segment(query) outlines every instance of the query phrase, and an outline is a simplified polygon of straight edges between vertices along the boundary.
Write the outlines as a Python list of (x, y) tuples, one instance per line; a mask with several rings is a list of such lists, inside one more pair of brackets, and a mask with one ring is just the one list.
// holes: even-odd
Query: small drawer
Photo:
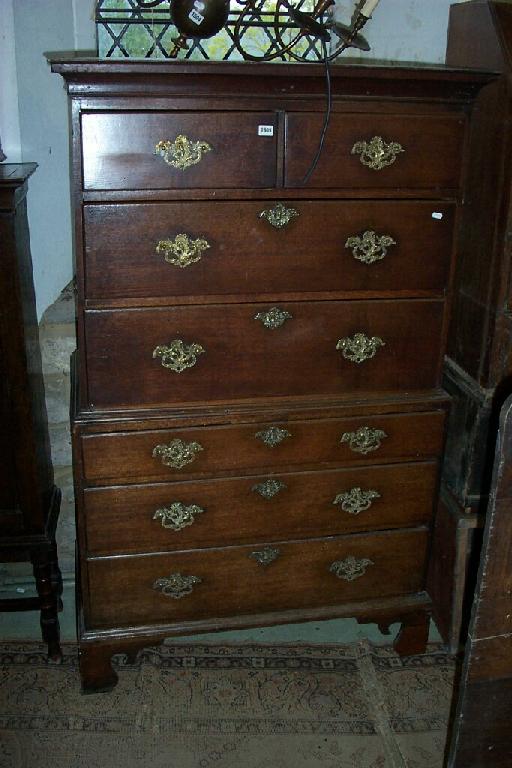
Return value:
[(178, 429), (103, 433), (78, 438), (86, 485), (128, 484), (166, 481), (221, 472), (267, 471), (274, 475), (279, 468), (299, 466), (317, 468), (321, 464), (347, 465), (392, 462), (436, 458), (442, 449), (445, 411), (315, 420), (299, 420), (274, 423), (197, 427)]
[(96, 410), (142, 408), (203, 401), (210, 402), (270, 396), (299, 396), (366, 392), (426, 390), (438, 386), (444, 301), (435, 300), (394, 301), (334, 301), (270, 304), (237, 304), (169, 307), (158, 309), (86, 311), (86, 348), (89, 404)]
[(85, 489), (84, 504), (88, 555), (142, 553), (241, 544), (259, 540), (301, 539), (361, 531), (415, 526), (430, 523), (437, 478), (437, 463), (431, 462), (312, 472), (288, 473), (142, 486)]
[[(87, 299), (96, 299), (278, 293), (350, 291), (383, 292), (444, 291), (451, 258), (454, 205), (441, 202), (371, 201), (279, 201), (187, 202), (148, 204), (88, 205), (84, 209)], [(279, 210), (285, 218), (272, 218)], [(276, 226), (288, 217), (288, 224)]]
[(425, 559), (428, 538), (426, 528), (369, 535), (357, 535), (296, 542), (260, 543), (249, 546), (199, 550), (167, 554), (96, 559), (87, 563), (89, 589), (92, 601), (85, 617), (89, 629), (194, 620), (341, 604), (355, 600), (383, 598), (417, 592), (423, 587)]
[[(123, 190), (146, 189), (237, 188), (274, 187), (276, 179), (276, 118), (274, 113), (205, 112), (201, 113), (173, 112), (118, 112), (82, 113), (83, 182), (85, 189)], [(269, 126), (268, 134), (258, 135), (261, 125)]]
[[(308, 183), (307, 187), (342, 188), (395, 189), (458, 188), (460, 179), (461, 160), (464, 143), (465, 119), (459, 115), (428, 116), (408, 115), (389, 115), (367, 112), (359, 114), (332, 114), (323, 149), (317, 166)], [(322, 115), (308, 113), (289, 113), (287, 117), (286, 140), (285, 183), (290, 187), (302, 186), (304, 177), (315, 155), (322, 127)]]

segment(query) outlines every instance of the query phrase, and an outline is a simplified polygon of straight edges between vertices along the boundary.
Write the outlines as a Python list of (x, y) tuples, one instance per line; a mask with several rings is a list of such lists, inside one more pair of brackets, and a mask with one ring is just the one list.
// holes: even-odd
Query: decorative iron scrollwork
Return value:
[(259, 551), (254, 551), (249, 554), (249, 557), (257, 561), (260, 565), (267, 566), (277, 559), (280, 554), (280, 549), (267, 546)]
[(344, 358), (358, 364), (374, 357), (379, 348), (385, 346), (385, 342), (378, 336), (369, 337), (362, 333), (358, 332), (352, 337), (345, 337), (338, 340), (336, 347), (337, 350), (341, 351)]
[(197, 141), (192, 141), (184, 135), (179, 134), (174, 141), (167, 140), (159, 141), (155, 147), (155, 153), (162, 156), (166, 163), (176, 169), (183, 170), (200, 162), (204, 153), (211, 151), (212, 147), (206, 142), (201, 140)]
[(345, 244), (345, 248), (351, 249), (354, 258), (365, 264), (372, 264), (385, 258), (388, 248), (393, 245), (396, 245), (396, 241), (389, 235), (378, 235), (374, 230), (367, 230), (360, 236), (352, 236), (348, 238)]
[(210, 246), (206, 239), (202, 238), (191, 239), (189, 235), (180, 233), (175, 236), (174, 240), (160, 240), (156, 247), (156, 252), (163, 255), (166, 262), (180, 268), (185, 268), (201, 260), (202, 254)]
[(279, 202), (272, 208), (264, 210), (258, 216), (267, 220), (274, 228), (281, 229), (287, 225), (294, 218), (299, 216), (299, 211), (294, 208), (287, 208), (283, 203)]
[(330, 565), (329, 570), (332, 573), (337, 577), (349, 582), (357, 579), (363, 576), (370, 565), (374, 565), (373, 561), (368, 558), (357, 558), (351, 555), (342, 560), (335, 561)]
[(291, 437), (291, 433), (286, 429), (275, 426), (272, 426), (256, 433), (255, 437), (260, 440), (269, 447), (274, 447), (281, 443), (285, 439)]
[(153, 359), (161, 358), (161, 365), (177, 373), (181, 373), (188, 368), (192, 367), (196, 364), (198, 355), (204, 353), (205, 349), (199, 343), (194, 343), (187, 345), (180, 339), (175, 339), (168, 345), (159, 345), (153, 351)]
[(169, 578), (160, 578), (155, 581), (152, 588), (160, 592), (165, 596), (175, 599), (180, 599), (192, 593), (194, 586), (202, 582), (201, 578), (193, 575), (189, 576), (183, 576), (179, 572), (170, 574)]
[(339, 443), (348, 443), (350, 450), (364, 455), (374, 451), (381, 447), (382, 440), (389, 436), (382, 430), (365, 426), (357, 429), (356, 431), (343, 433)]
[(168, 445), (162, 444), (156, 445), (153, 450), (152, 456), (161, 458), (162, 464), (176, 469), (180, 469), (195, 460), (197, 452), (204, 450), (200, 443), (193, 441), (187, 443), (178, 438), (174, 438)]
[(192, 525), (195, 521), (195, 515), (204, 513), (204, 509), (197, 505), (193, 504), (188, 506), (180, 502), (176, 501), (171, 503), (169, 507), (163, 507), (156, 510), (153, 516), (153, 520), (160, 520), (163, 527), (177, 532), (188, 526)]
[(405, 151), (399, 142), (386, 142), (379, 136), (374, 136), (369, 142), (363, 141), (359, 141), (354, 144), (350, 153), (359, 155), (360, 162), (367, 167), (373, 170), (380, 170), (394, 163), (398, 155)]
[(256, 484), (252, 486), (252, 490), (256, 492), (261, 496), (266, 499), (270, 499), (283, 490), (287, 488), (287, 487), (282, 481), (271, 478), (263, 482)]
[(292, 319), (292, 314), (277, 307), (272, 307), (271, 309), (265, 312), (260, 312), (255, 315), (254, 319), (261, 321), (264, 326), (268, 329), (276, 329), (280, 327), (285, 323), (287, 319)]
[(343, 492), (337, 495), (332, 503), (335, 505), (341, 505), (342, 510), (350, 514), (356, 515), (370, 508), (374, 499), (380, 498), (380, 493), (372, 489), (364, 490), (359, 487), (354, 487), (347, 491)]

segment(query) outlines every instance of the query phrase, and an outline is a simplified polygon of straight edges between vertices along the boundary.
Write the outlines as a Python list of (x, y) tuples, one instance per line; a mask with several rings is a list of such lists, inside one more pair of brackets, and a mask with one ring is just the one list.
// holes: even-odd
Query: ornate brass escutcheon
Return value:
[(181, 373), (188, 368), (192, 367), (196, 364), (198, 355), (206, 351), (200, 344), (194, 343), (187, 345), (180, 339), (175, 339), (168, 345), (159, 345), (153, 351), (153, 359), (161, 357), (161, 365), (177, 373)]
[(354, 487), (347, 491), (343, 492), (337, 495), (332, 503), (335, 505), (341, 505), (343, 511), (356, 515), (370, 508), (374, 499), (380, 498), (380, 493), (373, 489), (365, 490), (359, 487)]
[(299, 216), (299, 212), (294, 208), (287, 208), (283, 203), (279, 202), (272, 208), (263, 210), (258, 217), (266, 219), (275, 229), (281, 229), (287, 225), (292, 219)]
[(266, 499), (270, 499), (278, 493), (283, 490), (287, 487), (282, 481), (271, 478), (263, 482), (254, 485), (251, 490), (255, 491), (261, 496)]
[(277, 559), (280, 554), (280, 549), (267, 546), (259, 551), (254, 551), (249, 554), (249, 557), (255, 560), (260, 564), (264, 566), (267, 566)]
[(382, 440), (389, 436), (382, 430), (365, 426), (359, 428), (353, 432), (344, 432), (339, 443), (348, 443), (350, 450), (364, 455), (380, 448)]
[(176, 599), (180, 599), (192, 592), (195, 585), (202, 582), (201, 578), (193, 575), (189, 576), (182, 576), (179, 572), (170, 574), (169, 578), (160, 578), (155, 581), (152, 588), (161, 592), (164, 596)]
[(260, 440), (269, 447), (274, 447), (280, 444), (285, 438), (291, 437), (291, 433), (287, 430), (276, 426), (272, 426), (255, 434), (255, 437)]
[(253, 319), (260, 320), (267, 329), (276, 329), (282, 326), (287, 319), (292, 319), (293, 316), (287, 311), (273, 306), (271, 309), (265, 312), (260, 312), (255, 315)]
[(335, 561), (330, 565), (329, 570), (332, 573), (337, 577), (347, 581), (352, 581), (361, 577), (365, 574), (368, 566), (374, 564), (369, 558), (357, 558), (351, 555), (342, 560)]
[(336, 349), (341, 351), (344, 358), (352, 362), (359, 364), (374, 357), (379, 348), (385, 346), (385, 342), (378, 336), (369, 337), (362, 333), (358, 332), (352, 337), (345, 337), (337, 341)]
[(171, 503), (169, 507), (163, 507), (156, 510), (153, 516), (153, 520), (161, 520), (162, 527), (176, 531), (180, 531), (184, 528), (193, 524), (195, 520), (195, 515), (204, 513), (204, 509), (197, 505), (193, 504), (188, 506), (180, 502), (176, 501)]
[(201, 140), (197, 141), (191, 141), (186, 135), (179, 134), (174, 141), (167, 140), (159, 141), (155, 147), (155, 153), (162, 156), (165, 162), (174, 168), (183, 170), (200, 162), (204, 153), (211, 151), (212, 147), (206, 142)]
[(373, 170), (380, 170), (394, 163), (398, 155), (405, 151), (399, 142), (386, 142), (379, 136), (374, 136), (369, 142), (363, 141), (356, 142), (352, 147), (351, 154), (356, 154), (360, 156), (360, 162), (367, 167)]
[(210, 247), (209, 243), (203, 238), (192, 239), (186, 234), (177, 234), (173, 240), (160, 240), (156, 247), (156, 252), (163, 255), (166, 262), (175, 266), (182, 268), (187, 267), (194, 263), (200, 261), (203, 252)]
[(391, 245), (396, 245), (396, 241), (390, 235), (378, 235), (374, 230), (367, 230), (360, 236), (352, 236), (348, 238), (345, 244), (345, 248), (351, 249), (354, 258), (365, 264), (372, 264), (380, 260), (384, 259), (387, 254), (387, 250)]
[(168, 445), (162, 444), (156, 445), (153, 450), (152, 456), (161, 458), (162, 464), (176, 469), (180, 469), (195, 460), (197, 453), (204, 449), (198, 442), (192, 441), (187, 443), (178, 438), (174, 438)]

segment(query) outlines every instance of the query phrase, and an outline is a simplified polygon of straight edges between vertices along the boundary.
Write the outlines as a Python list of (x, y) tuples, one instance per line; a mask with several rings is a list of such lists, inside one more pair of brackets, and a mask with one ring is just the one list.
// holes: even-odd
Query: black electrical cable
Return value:
[(329, 59), (326, 42), (322, 40), (323, 59), (325, 67), (326, 91), (326, 108), (323, 126), (316, 154), (302, 182), (303, 187), (307, 184), (316, 168), (322, 152), (329, 123), (332, 107), (332, 100), (331, 77), (329, 63)]

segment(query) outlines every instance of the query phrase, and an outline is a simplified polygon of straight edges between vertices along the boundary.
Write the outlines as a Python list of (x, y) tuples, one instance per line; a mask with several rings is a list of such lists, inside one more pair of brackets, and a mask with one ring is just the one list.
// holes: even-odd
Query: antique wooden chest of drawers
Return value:
[(81, 672), (85, 690), (105, 689), (115, 682), (109, 658), (115, 652), (130, 653), (173, 634), (341, 616), (404, 624), (397, 646), (402, 653), (419, 650), (425, 642), (431, 605), (425, 581), (448, 399), (439, 386), (460, 206), (463, 192), (467, 134), (474, 98), (491, 76), (445, 70), (336, 67), (333, 72), (333, 111), (320, 159), (307, 184), (303, 181), (316, 151), (322, 127), (325, 85), (321, 66), (107, 62), (55, 61), (53, 69), (65, 76), (71, 96), (78, 297), (78, 353), (73, 425), (79, 539)]

